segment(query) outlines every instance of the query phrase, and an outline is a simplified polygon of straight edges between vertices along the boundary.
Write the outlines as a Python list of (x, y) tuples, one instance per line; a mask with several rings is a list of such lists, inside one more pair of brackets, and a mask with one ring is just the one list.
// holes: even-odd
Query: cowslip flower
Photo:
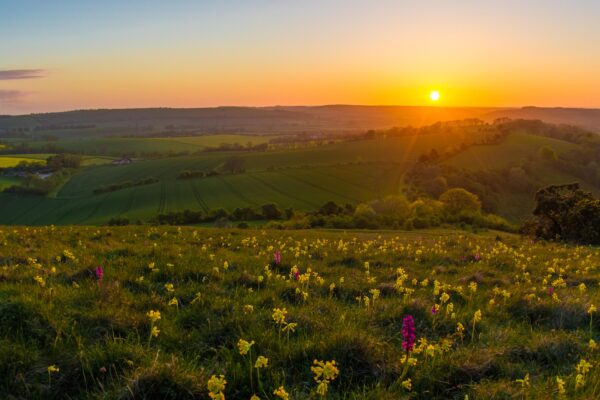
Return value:
[(161, 316), (160, 311), (159, 311), (152, 310), (148, 311), (146, 315), (148, 316), (153, 323), (161, 319)]
[(258, 357), (255, 363), (255, 368), (258, 369), (264, 368), (268, 366), (268, 358), (267, 358), (263, 356), (258, 356)]
[(414, 319), (411, 315), (406, 315), (403, 319), (402, 330), (402, 334), (404, 339), (402, 343), (402, 347), (407, 353), (413, 350), (415, 342), (416, 336), (415, 332)]
[(240, 355), (245, 355), (249, 352), (251, 348), (255, 343), (254, 341), (249, 342), (243, 339), (239, 339), (237, 346), (238, 346), (239, 351)]
[(225, 398), (223, 392), (227, 383), (223, 375), (216, 376), (218, 375), (212, 375), (210, 379), (208, 380), (207, 384), (207, 388), (209, 392), (209, 397), (214, 400), (224, 400)]
[(274, 390), (273, 394), (283, 400), (289, 400), (289, 394), (285, 391), (284, 386), (280, 386), (280, 387), (275, 390)]
[(410, 378), (408, 379), (403, 381), (402, 383), (402, 387), (406, 389), (407, 391), (411, 391), (412, 387), (412, 382)]

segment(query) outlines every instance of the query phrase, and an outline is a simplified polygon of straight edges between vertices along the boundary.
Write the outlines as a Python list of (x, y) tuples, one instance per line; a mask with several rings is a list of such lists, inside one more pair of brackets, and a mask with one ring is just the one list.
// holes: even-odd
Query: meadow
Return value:
[(476, 234), (445, 230), (410, 232), (275, 231), (137, 227), (109, 228), (81, 227), (8, 227), (0, 229), (0, 391), (10, 398), (76, 398), (251, 399), (403, 399), (545, 399), (552, 398), (591, 399), (600, 396), (599, 360), (600, 320), (595, 307), (600, 303), (600, 251), (596, 248), (537, 242), (493, 231)]

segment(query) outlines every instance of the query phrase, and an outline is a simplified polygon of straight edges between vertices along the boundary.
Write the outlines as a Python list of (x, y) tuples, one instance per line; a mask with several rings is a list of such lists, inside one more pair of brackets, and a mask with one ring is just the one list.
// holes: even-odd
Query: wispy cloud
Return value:
[(24, 92), (19, 91), (15, 90), (1, 90), (0, 88), (0, 104), (4, 103), (5, 104), (11, 103), (15, 102), (19, 100), (24, 96)]
[(15, 70), (0, 70), (0, 80), (10, 80), (25, 79), (29, 79), (40, 78), (45, 76), (46, 71), (42, 69), (19, 69)]

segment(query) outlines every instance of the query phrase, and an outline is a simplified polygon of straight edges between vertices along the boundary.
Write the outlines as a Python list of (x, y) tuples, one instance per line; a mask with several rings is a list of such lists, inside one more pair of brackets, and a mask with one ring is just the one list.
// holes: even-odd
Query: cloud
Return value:
[(4, 103), (9, 104), (7, 103), (12, 103), (17, 101), (21, 99), (20, 98), (24, 96), (24, 93), (20, 91), (14, 90), (1, 90), (0, 88), (0, 104)]
[(6, 80), (27, 79), (40, 78), (45, 76), (46, 71), (42, 69), (19, 69), (17, 70), (0, 70), (0, 80)]

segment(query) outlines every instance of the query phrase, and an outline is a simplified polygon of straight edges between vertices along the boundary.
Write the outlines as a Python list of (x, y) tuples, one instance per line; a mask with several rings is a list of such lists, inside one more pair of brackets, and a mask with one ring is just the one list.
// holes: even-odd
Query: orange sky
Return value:
[[(599, 2), (581, 0), (554, 6), (541, 1), (507, 1), (497, 4), (458, 0), (454, 2), (426, 1), (419, 5), (406, 1), (334, 1), (287, 4), (266, 1), (211, 4), (182, 1), (167, 2), (132, 2), (125, 5), (113, 0), (99, 5), (89, 1), (54, 6), (41, 1), (36, 8), (13, 5), (12, 14), (0, 13), (0, 36), (12, 39), (0, 42), (0, 114), (92, 108), (168, 106), (179, 107), (230, 105), (371, 104), (430, 105), (429, 91), (440, 90), (440, 106), (547, 106), (600, 107)], [(39, 77), (15, 79), (20, 70), (39, 69)]]

